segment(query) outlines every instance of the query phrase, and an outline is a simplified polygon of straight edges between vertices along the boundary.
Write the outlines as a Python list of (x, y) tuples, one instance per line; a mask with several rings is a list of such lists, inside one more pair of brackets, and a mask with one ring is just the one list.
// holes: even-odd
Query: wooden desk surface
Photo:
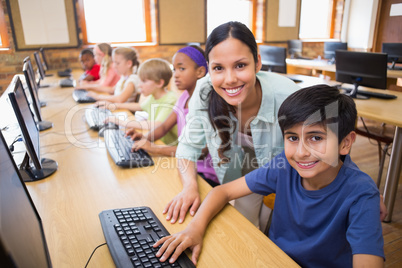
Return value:
[[(328, 64), (326, 60), (321, 60), (315, 59), (311, 60), (299, 59), (286, 59), (286, 61), (287, 65), (299, 68), (312, 69), (330, 72), (336, 72), (336, 68), (335, 64)], [(387, 77), (390, 78), (402, 78), (402, 70), (387, 70)]]
[[(96, 132), (88, 129), (83, 117), (86, 105), (75, 103), (71, 96), (73, 88), (59, 88), (56, 83), (60, 78), (55, 76), (45, 79), (46, 84), (53, 84), (50, 88), (39, 89), (41, 101), (47, 101), (47, 106), (42, 109), (43, 118), (54, 123), (54, 128), (40, 133), (42, 157), (49, 158), (58, 161), (58, 170), (51, 176), (43, 180), (26, 184), (43, 222), (46, 237), (52, 263), (54, 267), (84, 267), (90, 255), (95, 247), (105, 242), (98, 215), (102, 210), (138, 206), (150, 206), (169, 232), (174, 233), (184, 229), (192, 217), (188, 216), (183, 224), (171, 224), (165, 220), (162, 211), (164, 207), (182, 188), (176, 167), (176, 159), (171, 157), (154, 157), (155, 166), (135, 169), (123, 169), (116, 166), (108, 155), (103, 139), (98, 137)], [(203, 250), (199, 260), (198, 267), (290, 267), (297, 266), (290, 258), (230, 205), (227, 205), (223, 211), (212, 221), (206, 233)], [(115, 267), (108, 249), (104, 246), (96, 251), (90, 262), (88, 267)], [(201, 178), (198, 182), (203, 199), (211, 187)]]

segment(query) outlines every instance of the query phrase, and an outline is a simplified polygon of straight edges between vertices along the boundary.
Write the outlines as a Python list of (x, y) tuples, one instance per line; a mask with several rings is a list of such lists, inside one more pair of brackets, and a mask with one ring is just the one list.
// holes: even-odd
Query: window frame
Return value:
[[(331, 1), (330, 6), (330, 10), (328, 10), (328, 19), (327, 23), (328, 27), (328, 35), (330, 35), (326, 38), (301, 38), (299, 34), (298, 38), (301, 40), (306, 40), (304, 41), (313, 40), (340, 40), (340, 36), (336, 36), (336, 35), (335, 31), (337, 27), (336, 23), (337, 23), (336, 19), (337, 13), (337, 8), (338, 2), (343, 2), (343, 9), (344, 7), (344, 0), (329, 0)], [(337, 22), (342, 24), (342, 21)], [(342, 12), (342, 17), (343, 15), (343, 10)], [(299, 29), (299, 33), (300, 35), (300, 31)], [(301, 13), (300, 16), (301, 18)]]
[(9, 48), (10, 45), (9, 40), (7, 28), (7, 26), (4, 13), (3, 6), (0, 6), (0, 31), (1, 41), (0, 48), (5, 49), (5, 48)]
[[(157, 29), (152, 29), (152, 9), (155, 9), (155, 2), (151, 0), (143, 0), (144, 10), (145, 28), (146, 36), (146, 40), (141, 42), (140, 41), (116, 42), (113, 41), (107, 42), (113, 44), (143, 44), (154, 43), (155, 41), (153, 38), (152, 32)], [(85, 13), (84, 7), (83, 0), (78, 0), (77, 11), (79, 19), (78, 19), (81, 30), (82, 36), (82, 41), (84, 45), (94, 45), (97, 43), (88, 42), (87, 30), (86, 26)]]

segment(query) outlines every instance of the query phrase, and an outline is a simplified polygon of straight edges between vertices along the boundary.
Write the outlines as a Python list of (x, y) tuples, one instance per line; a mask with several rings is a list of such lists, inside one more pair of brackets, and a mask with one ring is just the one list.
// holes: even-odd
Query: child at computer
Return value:
[[(136, 151), (141, 148), (145, 150), (149, 153), (171, 156), (175, 156), (177, 145), (157, 145), (152, 142), (162, 137), (177, 124), (178, 134), (179, 136), (186, 122), (186, 116), (188, 112), (188, 104), (196, 86), (197, 80), (205, 76), (208, 71), (207, 64), (202, 48), (194, 45), (179, 49), (177, 53), (173, 57), (173, 75), (177, 89), (182, 93), (175, 105), (174, 110), (162, 124), (148, 132), (145, 136), (140, 132), (135, 131), (135, 129), (127, 129), (126, 134), (137, 140), (133, 145), (132, 149)], [(220, 183), (213, 168), (211, 156), (206, 152), (203, 159), (197, 162), (197, 173), (204, 178), (210, 185), (215, 186)]]
[(88, 81), (84, 80), (80, 82), (78, 88), (82, 89), (91, 90), (99, 92), (105, 92), (110, 94), (114, 94), (114, 88), (117, 83), (120, 79), (120, 75), (117, 73), (113, 67), (112, 60), (112, 53), (113, 49), (109, 44), (105, 43), (100, 43), (95, 45), (93, 50), (94, 54), (95, 62), (100, 65), (99, 75), (101, 79), (94, 81)]
[(266, 165), (238, 179), (214, 188), (207, 196), (195, 216), (183, 232), (163, 238), (156, 243), (153, 247), (162, 246), (156, 255), (163, 263), (174, 252), (169, 261), (173, 262), (184, 249), (191, 248), (193, 252), (192, 260), (195, 264), (201, 251), (203, 237), (208, 224), (213, 218), (229, 201), (255, 192), (264, 195), (276, 192), (276, 197), (269, 234), (271, 240), (299, 264), (304, 267), (383, 267), (384, 260), (382, 228), (379, 216), (380, 212), (380, 197), (379, 192), (373, 180), (352, 162), (349, 153), (356, 136), (354, 129), (357, 114), (354, 102), (349, 96), (340, 94), (337, 89), (324, 85), (317, 85), (296, 91), (285, 100), (278, 111), (278, 119), (284, 139), (284, 151), (275, 157)]
[(94, 55), (92, 50), (88, 48), (81, 50), (79, 57), (82, 66), (85, 71), (81, 76), (78, 81), (95, 81), (99, 79), (99, 75), (100, 65), (95, 62), (95, 60)]
[[(173, 110), (173, 108), (177, 100), (177, 96), (174, 92), (167, 89), (169, 83), (172, 76), (172, 71), (168, 61), (158, 58), (154, 58), (143, 62), (139, 68), (138, 73), (141, 83), (140, 81), (141, 94), (146, 98), (140, 103), (129, 102), (125, 103), (104, 103), (105, 107), (112, 110), (117, 109), (127, 109), (134, 112), (139, 111), (145, 111), (148, 116), (147, 120), (132, 120), (129, 118), (123, 121), (114, 116), (108, 117), (105, 122), (106, 123), (110, 122), (127, 128), (142, 129), (148, 130), (156, 127), (163, 123)], [(177, 143), (177, 127), (173, 126), (161, 139), (164, 143), (170, 145)]]
[(114, 88), (114, 95), (99, 94), (92, 91), (88, 92), (88, 95), (98, 101), (94, 106), (103, 106), (102, 104), (105, 100), (109, 103), (122, 103), (126, 102), (137, 101), (139, 94), (139, 86), (140, 80), (137, 74), (136, 74), (139, 64), (137, 51), (131, 47), (118, 47), (113, 50), (112, 55), (113, 65), (116, 71), (120, 76), (120, 80), (116, 84)]

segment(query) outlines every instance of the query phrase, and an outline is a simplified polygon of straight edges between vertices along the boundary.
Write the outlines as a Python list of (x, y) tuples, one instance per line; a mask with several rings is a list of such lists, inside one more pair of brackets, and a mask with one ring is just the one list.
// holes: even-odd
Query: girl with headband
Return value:
[[(189, 101), (193, 93), (196, 86), (197, 80), (205, 76), (208, 71), (207, 64), (203, 50), (197, 46), (188, 46), (181, 49), (173, 56), (174, 78), (177, 89), (183, 92), (175, 105), (173, 111), (166, 120), (160, 125), (144, 135), (132, 129), (128, 130), (126, 134), (139, 141), (134, 143), (132, 149), (137, 150), (141, 148), (152, 154), (157, 154), (169, 156), (174, 156), (178, 145), (157, 145), (152, 142), (158, 140), (177, 124), (178, 135), (180, 135), (186, 123), (186, 118), (189, 108)], [(206, 148), (197, 162), (197, 172), (202, 177), (212, 186), (218, 185), (219, 183), (212, 165), (211, 158)]]

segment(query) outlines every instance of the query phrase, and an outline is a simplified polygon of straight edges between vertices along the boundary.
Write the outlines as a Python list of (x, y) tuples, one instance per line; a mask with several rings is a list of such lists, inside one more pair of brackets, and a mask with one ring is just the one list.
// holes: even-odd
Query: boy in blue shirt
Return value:
[(284, 137), (284, 151), (263, 167), (256, 170), (239, 179), (212, 189), (202, 204), (198, 212), (183, 232), (163, 238), (153, 245), (156, 247), (163, 244), (157, 254), (163, 262), (173, 253), (169, 261), (174, 262), (181, 252), (189, 247), (193, 250), (192, 261), (196, 264), (202, 245), (202, 239), (208, 224), (217, 213), (231, 200), (253, 193), (265, 195), (276, 193), (275, 207), (269, 232), (269, 238), (299, 264), (304, 267), (383, 267), (384, 259), (382, 229), (380, 219), (380, 197), (378, 189), (372, 179), (358, 168), (350, 159), (349, 153), (356, 136), (354, 130), (357, 114), (354, 101), (350, 97), (340, 94), (337, 89), (324, 85), (317, 85), (296, 91), (284, 101), (278, 112), (279, 123)]

